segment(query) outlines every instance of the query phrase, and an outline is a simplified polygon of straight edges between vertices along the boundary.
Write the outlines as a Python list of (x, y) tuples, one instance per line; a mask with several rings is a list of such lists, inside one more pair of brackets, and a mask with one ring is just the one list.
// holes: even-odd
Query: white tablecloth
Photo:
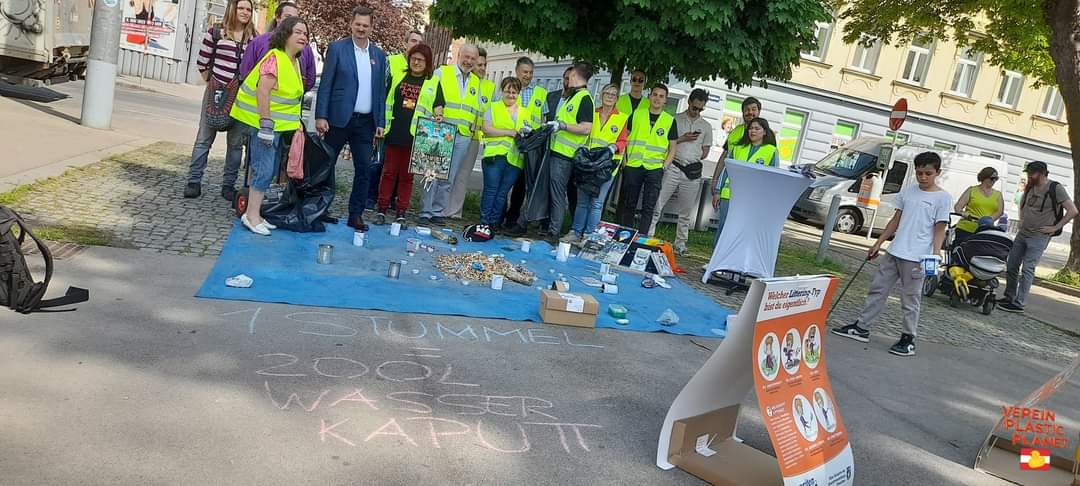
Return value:
[(755, 277), (772, 277), (784, 223), (794, 204), (812, 181), (801, 173), (728, 159), (726, 163), (726, 170), (731, 181), (731, 199), (724, 227), (702, 279), (703, 283), (707, 283), (711, 273), (716, 270), (727, 270)]

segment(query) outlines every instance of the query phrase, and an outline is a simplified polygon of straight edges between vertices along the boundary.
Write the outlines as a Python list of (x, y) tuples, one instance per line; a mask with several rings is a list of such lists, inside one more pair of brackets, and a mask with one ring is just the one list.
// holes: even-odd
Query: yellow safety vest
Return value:
[(481, 113), (479, 105), (480, 79), (474, 74), (470, 73), (463, 94), (459, 84), (456, 71), (460, 68), (452, 65), (443, 65), (435, 74), (440, 83), (445, 101), (443, 120), (456, 126), (460, 134), (468, 137), (472, 137), (472, 130), (477, 118)]
[[(615, 144), (619, 137), (625, 129), (629, 115), (620, 111), (611, 114), (605, 122), (601, 123), (599, 112), (594, 110), (592, 129), (588, 143), (588, 148), (606, 147), (610, 145)], [(617, 174), (623, 158), (623, 154), (617, 154), (612, 158), (617, 164), (613, 171), (613, 175)]]
[(535, 86), (532, 91), (532, 95), (529, 102), (529, 106), (525, 106), (523, 97), (519, 95), (518, 102), (519, 107), (527, 109), (529, 113), (529, 122), (532, 128), (538, 128), (543, 122), (543, 107), (546, 102), (548, 91), (544, 88), (540, 86)]
[[(552, 136), (551, 143), (551, 150), (569, 159), (573, 158), (574, 154), (578, 148), (583, 146), (588, 142), (589, 134), (580, 135), (572, 133), (567, 130), (559, 130)], [(587, 89), (581, 89), (570, 98), (563, 103), (555, 119), (569, 125), (576, 124), (581, 101), (586, 98), (592, 98)]]
[[(740, 144), (745, 132), (745, 124), (740, 124), (732, 129), (726, 138), (727, 158), (734, 158), (734, 151)], [(725, 172), (722, 175), (722, 179), (719, 192), (722, 199), (730, 199), (730, 181)]]
[[(751, 145), (738, 145), (733, 148), (731, 158), (749, 163), (755, 163), (768, 166), (777, 166), (773, 162), (774, 156), (777, 152), (777, 147), (773, 144), (762, 145), (751, 155)], [(719, 195), (723, 199), (730, 199), (730, 181), (725, 172), (724, 177), (724, 184)]]
[(389, 71), (392, 79), (398, 79), (398, 82), (408, 71), (408, 61), (405, 57), (404, 53), (392, 54), (387, 58)]
[[(483, 157), (492, 157), (498, 155), (505, 155), (509, 164), (520, 169), (524, 168), (522, 157), (516, 146), (514, 136), (495, 136), (485, 135)], [(490, 103), (488, 111), (491, 115), (491, 121), (494, 128), (517, 131), (525, 126), (528, 111), (518, 106), (517, 118), (515, 122), (504, 102)]]
[(633, 126), (628, 138), (628, 143), (626, 151), (627, 167), (643, 167), (647, 170), (655, 170), (662, 169), (669, 147), (670, 142), (668, 138), (674, 122), (674, 118), (666, 112), (661, 112), (655, 124), (650, 124), (650, 112), (646, 110), (638, 110), (633, 115)]
[(277, 67), (277, 86), (270, 94), (270, 117), (273, 122), (275, 132), (288, 132), (301, 128), (301, 102), (304, 92), (303, 81), (293, 62), (283, 50), (271, 49), (254, 67), (238, 90), (235, 101), (229, 114), (232, 118), (251, 127), (260, 128), (260, 117), (256, 93), (262, 63), (271, 56), (275, 56)]
[[(482, 117), (482, 114), (487, 112), (488, 108), (492, 104), (495, 88), (495, 84), (493, 81), (486, 79), (482, 79), (480, 82), (480, 90), (479, 107), (480, 109), (478, 117)], [(482, 118), (478, 118), (476, 125), (482, 130), (478, 130), (473, 134), (473, 138), (479, 140), (483, 140), (482, 126), (483, 122)]]
[[(417, 105), (412, 117), (410, 128), (410, 133), (415, 136), (417, 125), (420, 117), (434, 119), (434, 115), (433, 108), (439, 86), (439, 82), (438, 78), (432, 77), (425, 81), (421, 89), (420, 95), (417, 101)], [(389, 116), (388, 120), (393, 118)], [(387, 125), (389, 128), (389, 120)]]
[[(424, 81), (411, 122), (411, 133), (415, 135), (416, 116), (420, 116), (430, 118), (434, 118), (432, 111), (432, 106), (435, 99), (435, 90), (437, 81), (433, 81), (433, 77)], [(392, 79), (390, 89), (388, 90), (385, 105), (385, 119), (384, 136), (388, 135), (391, 129), (394, 116), (394, 110), (398, 88), (406, 76), (404, 75)], [(425, 99), (424, 96), (430, 90), (430, 97)], [(423, 104), (426, 100), (427, 104)]]
[(619, 97), (616, 103), (616, 109), (622, 113), (632, 116), (636, 115), (638, 111), (648, 111), (649, 103), (647, 93), (643, 92), (643, 96), (637, 106), (636, 110), (632, 109), (631, 98), (628, 94), (624, 94)]

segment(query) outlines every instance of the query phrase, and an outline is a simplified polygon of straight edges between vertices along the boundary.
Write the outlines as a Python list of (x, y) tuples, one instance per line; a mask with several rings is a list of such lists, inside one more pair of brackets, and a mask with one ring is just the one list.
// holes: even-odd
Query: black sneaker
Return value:
[(386, 223), (386, 216), (385, 212), (381, 211), (375, 215), (374, 224), (379, 225), (385, 225)]
[(236, 200), (237, 190), (232, 186), (222, 186), (221, 193), (222, 198), (231, 203)]
[(430, 226), (432, 222), (431, 218), (427, 216), (422, 216), (418, 219), (418, 223), (423, 226)]
[(515, 223), (510, 226), (505, 228), (504, 232), (507, 236), (516, 237), (521, 237), (527, 235), (527, 227), (516, 223)]
[(198, 198), (201, 194), (201, 184), (197, 183), (188, 183), (185, 187), (183, 194), (184, 198)]
[(860, 328), (857, 324), (854, 323), (849, 325), (837, 328), (832, 328), (830, 332), (833, 334), (866, 343), (870, 342), (870, 334), (869, 330)]
[(1004, 304), (1011, 304), (1013, 300), (1003, 297), (996, 299), (996, 301), (999, 305)]
[(1006, 302), (1004, 303), (999, 303), (997, 307), (1002, 310), (1007, 312), (1014, 313), (1024, 313), (1024, 308), (1010, 302)]
[(915, 336), (908, 334), (901, 334), (900, 340), (889, 349), (889, 353), (899, 356), (909, 357), (915, 355), (916, 347), (914, 340), (915, 340)]
[(440, 216), (432, 216), (430, 219), (430, 223), (437, 226), (444, 226), (446, 223), (444, 218)]

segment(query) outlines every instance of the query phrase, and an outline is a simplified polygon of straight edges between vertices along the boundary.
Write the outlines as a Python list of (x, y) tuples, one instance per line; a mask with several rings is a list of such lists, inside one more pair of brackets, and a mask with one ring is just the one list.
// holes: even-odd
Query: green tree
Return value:
[(388, 53), (396, 53), (404, 50), (409, 30), (423, 30), (425, 5), (421, 2), (405, 2), (394, 0), (320, 0), (305, 4), (302, 14), (307, 20), (313, 38), (324, 51), (331, 42), (351, 35), (349, 24), (352, 19), (351, 10), (357, 5), (365, 5), (373, 10), (373, 27), (371, 39)]
[(822, 0), (721, 1), (715, 0), (462, 0), (436, 2), (431, 11), (434, 21), (451, 29), (455, 35), (486, 41), (511, 44), (521, 50), (537, 52), (553, 58), (587, 61), (612, 73), (614, 82), (620, 82), (625, 67), (642, 69), (653, 79), (666, 79), (668, 73), (687, 81), (722, 78), (731, 86), (747, 86), (756, 78), (785, 80), (791, 77), (791, 66), (799, 61), (799, 51), (814, 44), (814, 21), (830, 21), (829, 10)]
[[(995, 66), (1023, 73), (1034, 78), (1036, 85), (1056, 85), (1062, 95), (1068, 120), (1080, 120), (1080, 43), (1073, 39), (1080, 39), (1080, 5), (1077, 0), (990, 0), (976, 1), (948, 0), (928, 1), (900, 0), (886, 3), (875, 0), (853, 0), (844, 7), (841, 17), (850, 21), (844, 28), (844, 41), (857, 42), (864, 35), (901, 45), (918, 36), (953, 39), (989, 56), (989, 62)], [(1068, 125), (1073, 162), (1074, 201), (1080, 199), (1080, 131), (1074, 123)], [(1074, 272), (1080, 271), (1080, 218), (1072, 223), (1071, 249), (1066, 267)]]

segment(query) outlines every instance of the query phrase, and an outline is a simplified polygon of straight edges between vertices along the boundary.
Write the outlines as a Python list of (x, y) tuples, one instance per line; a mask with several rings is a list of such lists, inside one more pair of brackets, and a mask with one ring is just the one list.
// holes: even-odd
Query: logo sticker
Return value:
[(535, 99), (534, 102), (535, 106), (539, 107), (542, 106), (542, 101), (539, 99)]
[(662, 136), (665, 134), (665, 130), (663, 128), (659, 128), (655, 131), (658, 136)]
[(610, 127), (610, 130), (612, 134), (616, 134), (618, 132), (619, 128), (617, 125), (614, 125)]
[(574, 107), (567, 103), (566, 110), (568, 113), (572, 111), (573, 108)]
[(476, 93), (476, 89), (474, 88), (470, 88), (469, 92), (471, 93), (469, 94), (475, 95)]
[(483, 103), (487, 103), (488, 101), (488, 100), (487, 96), (481, 95), (481, 102)]

